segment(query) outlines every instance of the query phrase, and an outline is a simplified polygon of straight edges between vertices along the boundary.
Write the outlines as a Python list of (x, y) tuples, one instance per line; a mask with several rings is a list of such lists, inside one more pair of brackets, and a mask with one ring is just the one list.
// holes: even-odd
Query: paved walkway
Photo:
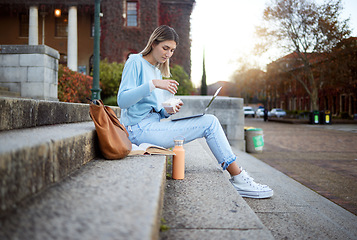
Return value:
[(298, 124), (290, 124), (270, 121), (265, 122), (261, 119), (245, 118), (245, 126), (250, 126), (263, 128), (265, 144), (263, 153), (251, 155), (267, 163), (275, 168), (346, 209), (357, 216), (357, 124), (342, 124), (320, 125)]
[(262, 222), (271, 232), (275, 239), (288, 239), (299, 240), (312, 239), (316, 240), (337, 239), (345, 240), (349, 239), (353, 240), (357, 239), (357, 216), (351, 213), (329, 200), (306, 187), (279, 171), (249, 154), (235, 150), (238, 157), (238, 163), (246, 169), (257, 182), (269, 185), (274, 191), (274, 197), (267, 199), (253, 199), (245, 198), (246, 202), (256, 214)]

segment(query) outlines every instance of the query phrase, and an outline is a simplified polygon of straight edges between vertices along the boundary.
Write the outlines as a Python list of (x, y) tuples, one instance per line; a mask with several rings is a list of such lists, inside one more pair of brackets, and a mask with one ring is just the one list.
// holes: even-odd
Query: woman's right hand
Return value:
[(158, 88), (169, 91), (170, 93), (175, 94), (177, 93), (177, 91), (179, 83), (177, 81), (169, 79), (162, 80), (160, 79), (154, 79), (152, 81), (155, 87)]

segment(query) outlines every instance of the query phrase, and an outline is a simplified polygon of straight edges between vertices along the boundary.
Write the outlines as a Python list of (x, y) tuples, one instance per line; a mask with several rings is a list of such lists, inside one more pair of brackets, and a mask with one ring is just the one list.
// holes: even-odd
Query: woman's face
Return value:
[(152, 56), (157, 63), (163, 63), (167, 61), (173, 54), (176, 48), (176, 42), (172, 40), (167, 40), (162, 42), (161, 41), (158, 45), (154, 44), (153, 43)]

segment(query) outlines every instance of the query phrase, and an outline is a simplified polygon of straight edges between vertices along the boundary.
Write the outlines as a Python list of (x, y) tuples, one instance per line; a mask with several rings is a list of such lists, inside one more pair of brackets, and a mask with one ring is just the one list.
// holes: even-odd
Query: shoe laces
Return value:
[(244, 170), (242, 170), (243, 175), (244, 177), (243, 176), (244, 181), (247, 181), (245, 182), (249, 184), (253, 187), (258, 188), (270, 188), (266, 185), (263, 185), (259, 183), (257, 183), (255, 182), (253, 177), (249, 176), (249, 174)]

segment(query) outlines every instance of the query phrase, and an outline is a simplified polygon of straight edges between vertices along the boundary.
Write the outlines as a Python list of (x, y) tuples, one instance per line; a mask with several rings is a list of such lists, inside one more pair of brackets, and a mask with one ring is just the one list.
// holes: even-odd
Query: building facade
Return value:
[[(66, 65), (73, 70), (89, 74), (91, 70), (93, 58), (94, 16), (94, 1), (82, 0), (68, 0), (64, 1), (56, 0), (0, 0), (0, 29), (3, 34), (0, 35), (0, 45), (46, 45), (60, 52), (60, 63)], [(190, 48), (190, 17), (195, 0), (101, 0), (101, 6), (101, 43), (100, 47), (101, 59), (107, 58), (110, 62), (124, 62), (129, 54), (139, 52), (144, 48), (151, 33), (157, 26), (164, 24), (173, 27), (180, 36), (180, 43), (170, 63), (183, 66), (188, 75), (191, 71)]]
[(298, 61), (294, 53), (285, 56), (271, 63), (267, 66), (266, 83), (266, 92), (268, 108), (281, 108), (290, 111), (300, 111), (329, 110), (334, 116), (353, 117), (357, 112), (357, 38), (352, 37), (339, 44), (330, 54), (310, 54), (309, 56), (312, 70), (314, 77), (317, 90), (317, 99), (318, 109), (313, 109), (308, 91), (312, 91), (311, 83), (308, 79), (302, 63)]

